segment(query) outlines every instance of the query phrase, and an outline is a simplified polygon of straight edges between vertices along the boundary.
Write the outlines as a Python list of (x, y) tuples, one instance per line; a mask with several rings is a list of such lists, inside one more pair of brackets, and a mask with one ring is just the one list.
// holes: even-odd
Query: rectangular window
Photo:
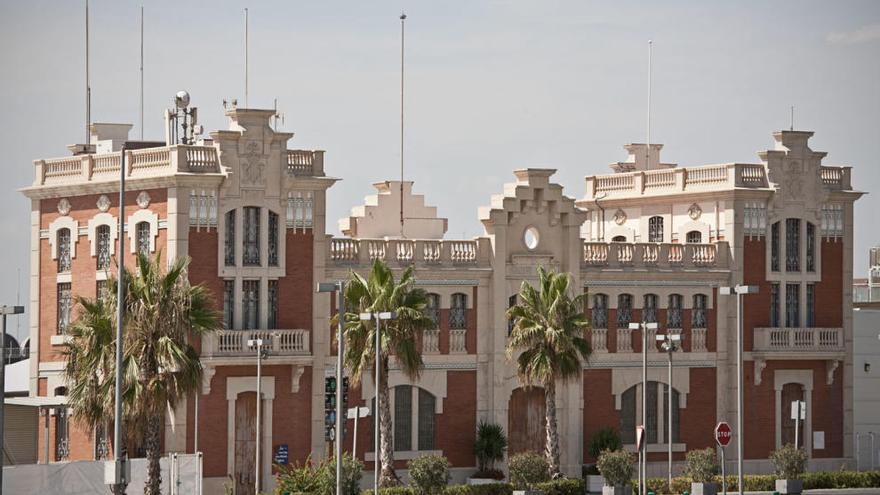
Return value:
[(595, 294), (593, 298), (592, 319), (591, 323), (593, 328), (603, 329), (607, 328), (608, 313), (607, 302), (607, 295), (603, 294)]
[(235, 228), (236, 218), (235, 210), (231, 210), (225, 214), (225, 227), (224, 250), (225, 266), (235, 266)]
[(111, 248), (110, 225), (99, 225), (96, 229), (96, 246), (97, 270), (105, 270), (110, 268), (111, 258)]
[(651, 323), (657, 322), (657, 296), (653, 294), (647, 294), (644, 298), (643, 321)]
[(647, 419), (646, 423), (647, 435), (647, 439), (648, 443), (658, 443), (657, 427), (658, 423), (657, 405), (658, 403), (658, 382), (648, 382), (647, 393)]
[[(679, 413), (679, 392), (673, 388), (672, 399), (672, 443), (678, 443), (679, 441), (680, 420)], [(663, 390), (663, 424), (662, 426), (663, 436), (668, 443), (668, 428), (669, 394), (669, 388), (667, 384), (662, 384)]]
[(235, 308), (234, 289), (235, 284), (234, 280), (224, 280), (223, 306), (224, 316), (224, 329), (232, 329), (234, 326), (234, 312)]
[(278, 303), (278, 280), (270, 280), (268, 283), (268, 314), (267, 329), (277, 329)]
[(806, 316), (807, 320), (806, 325), (807, 327), (811, 328), (815, 327), (815, 284), (811, 283), (806, 285), (806, 305), (807, 305), (806, 309), (807, 311)]
[(663, 217), (659, 216), (654, 216), (649, 218), (649, 230), (648, 241), (654, 243), (662, 243), (663, 241), (664, 234)]
[(96, 282), (96, 299), (99, 303), (103, 302), (106, 296), (107, 286), (107, 280), (100, 280)]
[(777, 222), (772, 224), (771, 229), (771, 271), (778, 272), (780, 267), (779, 262), (779, 222)]
[(815, 253), (816, 249), (815, 240), (815, 225), (807, 221), (806, 228), (806, 270), (809, 272), (815, 272)]
[(625, 445), (635, 444), (636, 410), (636, 391), (637, 387), (633, 386), (625, 391), (621, 396), (621, 404), (620, 427), (621, 442)]
[(70, 322), (70, 316), (72, 305), (71, 283), (59, 283), (57, 286), (57, 333), (61, 335), (65, 334)]
[(435, 329), (439, 329), (440, 325), (440, 295), (433, 293), (428, 293), (427, 298), (425, 312), (425, 316), (431, 319)]
[(55, 440), (55, 462), (66, 460), (69, 456), (69, 421), (67, 409), (63, 408), (56, 409), (55, 424), (56, 429)]
[(632, 302), (632, 296), (628, 294), (620, 294), (618, 297), (617, 320), (617, 328), (627, 328), (631, 320)]
[(148, 256), (151, 251), (150, 240), (151, 242), (151, 227), (149, 222), (143, 221), (136, 224), (135, 231), (136, 229), (136, 244), (138, 253)]
[(790, 218), (786, 220), (786, 271), (791, 272), (795, 272), (800, 271), (800, 219), (796, 218)]
[(799, 291), (800, 285), (795, 283), (793, 284), (786, 284), (786, 327), (791, 328), (795, 328), (800, 326), (800, 313), (799, 302), (800, 304)]
[(667, 327), (677, 329), (682, 328), (682, 296), (678, 294), (673, 294), (669, 296), (669, 302), (667, 312)]
[(707, 328), (707, 296), (703, 294), (695, 294), (693, 300), (694, 302), (692, 312), (692, 328)]
[(449, 329), (465, 329), (467, 326), (466, 312), (467, 308), (467, 297), (465, 294), (457, 293), (452, 295), (452, 307), (450, 308), (449, 325)]
[(436, 398), (430, 393), (423, 389), (419, 388), (418, 391), (419, 398), (418, 411), (418, 450), (423, 451), (435, 449), (435, 416)]
[(781, 326), (780, 317), (780, 287), (778, 283), (774, 283), (770, 285), (770, 327), (777, 328)]
[(245, 280), (242, 282), (243, 302), (242, 327), (246, 330), (259, 328), (259, 280)]
[(393, 438), (395, 451), (410, 451), (412, 448), (412, 387), (408, 385), (399, 385), (394, 388), (394, 429)]
[(244, 207), (243, 212), (243, 266), (260, 266), (260, 208), (256, 207)]
[(270, 211), (268, 214), (268, 227), (269, 231), (268, 248), (268, 264), (271, 266), (278, 266), (278, 251), (279, 229), (279, 216), (275, 213)]
[(56, 238), (57, 260), (57, 269), (58, 273), (65, 273), (70, 272), (71, 266), (71, 233), (68, 228), (58, 229)]

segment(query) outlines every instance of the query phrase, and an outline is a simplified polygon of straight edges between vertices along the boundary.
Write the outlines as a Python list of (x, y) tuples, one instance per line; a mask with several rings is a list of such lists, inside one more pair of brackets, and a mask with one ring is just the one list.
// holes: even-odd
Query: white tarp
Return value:
[[(73, 461), (44, 464), (19, 465), (4, 467), (3, 493), (22, 495), (40, 495), (44, 494), (77, 495), (110, 494), (110, 489), (104, 482), (104, 461)], [(201, 494), (201, 454), (180, 454), (173, 456), (166, 456), (160, 459), (162, 482), (162, 493), (168, 495)], [(147, 459), (131, 459), (131, 478), (127, 492), (133, 494), (142, 493), (147, 471)]]

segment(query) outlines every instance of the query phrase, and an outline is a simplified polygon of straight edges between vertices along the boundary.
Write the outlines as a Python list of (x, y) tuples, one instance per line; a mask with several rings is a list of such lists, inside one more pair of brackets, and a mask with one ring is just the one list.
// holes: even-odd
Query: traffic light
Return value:
[(347, 433), (347, 420), (346, 422), (349, 400), (348, 402), (349, 379), (347, 376), (343, 376), (343, 381), (342, 396), (343, 404), (342, 410), (343, 416), (343, 439)]
[(325, 441), (330, 442), (335, 439), (336, 405), (336, 398), (337, 382), (335, 377), (331, 376), (332, 377), (325, 377)]

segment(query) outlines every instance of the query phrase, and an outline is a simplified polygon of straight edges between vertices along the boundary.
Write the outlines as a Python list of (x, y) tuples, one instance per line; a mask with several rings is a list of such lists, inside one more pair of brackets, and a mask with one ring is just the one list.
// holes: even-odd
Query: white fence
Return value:
[[(44, 464), (35, 464), (8, 466), (3, 468), (3, 493), (22, 495), (57, 494), (62, 495), (78, 495), (111, 494), (109, 486), (104, 484), (104, 461), (73, 461)], [(201, 494), (202, 454), (174, 454), (160, 459), (160, 465), (162, 482), (161, 489), (164, 495)], [(127, 492), (133, 494), (142, 493), (147, 473), (147, 459), (131, 459), (131, 478)]]

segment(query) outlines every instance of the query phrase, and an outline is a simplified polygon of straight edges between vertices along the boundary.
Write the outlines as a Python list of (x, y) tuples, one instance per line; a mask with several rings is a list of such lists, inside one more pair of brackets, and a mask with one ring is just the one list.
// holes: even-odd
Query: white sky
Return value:
[[(281, 129), (298, 133), (289, 147), (326, 150), (326, 173), (345, 179), (332, 188), (328, 198), (328, 231), (337, 233), (335, 221), (372, 192), (371, 182), (398, 176), (399, 12), (407, 10), (407, 176), (448, 221), (450, 238), (482, 234), (476, 210), (513, 178), (511, 169), (530, 166), (553, 167), (568, 196), (584, 196), (584, 175), (610, 172), (606, 165), (624, 159), (623, 143), (645, 141), (647, 39), (654, 39), (653, 141), (665, 144), (662, 160), (684, 166), (734, 161), (759, 162), (756, 152), (773, 147), (772, 131), (789, 127), (789, 106), (795, 105), (795, 128), (815, 131), (812, 149), (830, 152), (824, 163), (853, 165), (853, 186), (867, 192), (880, 191), (880, 2), (777, 1), (773, 2), (582, 2), (540, 1), (204, 2), (146, 1), (145, 138), (162, 139), (162, 111), (177, 90), (188, 89), (207, 129), (225, 128), (221, 99), (244, 98), (243, 7), (250, 7), (250, 107), (271, 108), (274, 97), (287, 118)], [(15, 302), (17, 270), (21, 270), (21, 301), (26, 303), (28, 291), (29, 203), (16, 189), (32, 183), (32, 159), (67, 155), (65, 145), (84, 140), (83, 1), (0, 2), (0, 93), (6, 98), (0, 126), (5, 180), (0, 197), (0, 281), (0, 305)], [(138, 2), (91, 1), (93, 121), (138, 122)], [(856, 204), (855, 276), (865, 276), (868, 248), (880, 241), (871, 213), (880, 210), (880, 198), (871, 193)], [(27, 333), (27, 319), (21, 319), (19, 334)], [(16, 334), (16, 319), (9, 319), (10, 333)]]

